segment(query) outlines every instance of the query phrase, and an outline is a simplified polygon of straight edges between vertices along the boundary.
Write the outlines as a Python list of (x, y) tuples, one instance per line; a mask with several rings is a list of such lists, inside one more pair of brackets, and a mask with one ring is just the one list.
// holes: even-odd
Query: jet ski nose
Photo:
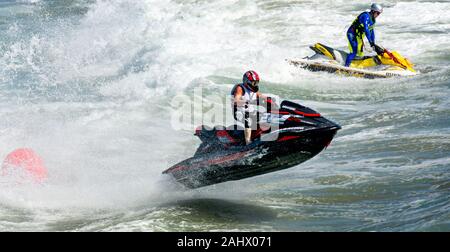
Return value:
[(330, 121), (329, 130), (332, 130), (337, 131), (341, 129), (342, 127), (340, 125)]
[(319, 132), (328, 132), (333, 133), (333, 135), (339, 130), (342, 128), (340, 125), (334, 122), (324, 118), (320, 118), (322, 119), (320, 125), (315, 129)]
[(339, 130), (343, 128), (338, 124), (331, 121), (330, 120), (331, 126), (331, 128), (337, 130)]
[(316, 122), (318, 127), (316, 128), (321, 129), (323, 129), (336, 130), (336, 131), (341, 129), (341, 126), (338, 124), (326, 118), (322, 117), (318, 118), (317, 117)]

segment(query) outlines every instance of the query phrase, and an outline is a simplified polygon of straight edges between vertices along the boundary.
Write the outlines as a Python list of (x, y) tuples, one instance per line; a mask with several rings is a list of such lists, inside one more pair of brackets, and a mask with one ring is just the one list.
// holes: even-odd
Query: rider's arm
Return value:
[(257, 92), (257, 97), (263, 100), (263, 102), (267, 103), (271, 103), (273, 102), (271, 97), (264, 95), (259, 92)]
[(375, 44), (375, 34), (373, 28), (371, 31), (369, 28), (371, 24), (370, 18), (370, 14), (366, 13), (362, 15), (361, 15), (359, 20), (364, 26), (365, 33), (368, 40), (371, 46), (374, 46)]
[(264, 102), (268, 104), (273, 104), (274, 106), (274, 101), (272, 97), (264, 95), (259, 92), (257, 92), (258, 98), (264, 99), (263, 100)]
[(258, 98), (261, 98), (265, 100), (267, 99), (267, 96), (264, 95), (258, 91), (257, 93), (256, 93)]
[(266, 104), (267, 106), (268, 111), (278, 110), (279, 109), (277, 104), (274, 101), (272, 97), (264, 95), (259, 92), (257, 92), (257, 96), (263, 100), (263, 104)]
[(238, 86), (237, 88), (236, 86), (236, 90), (234, 96), (234, 103), (238, 106), (243, 106), (245, 105), (245, 101), (242, 98), (242, 97), (244, 93), (242, 87)]

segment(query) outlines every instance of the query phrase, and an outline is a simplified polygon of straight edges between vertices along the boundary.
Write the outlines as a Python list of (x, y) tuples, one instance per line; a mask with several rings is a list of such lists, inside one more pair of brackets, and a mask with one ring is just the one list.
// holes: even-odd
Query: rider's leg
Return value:
[(352, 61), (355, 57), (358, 52), (358, 42), (355, 34), (354, 34), (350, 32), (346, 34), (349, 42), (349, 48), (350, 52), (347, 57), (345, 64), (346, 67), (349, 67)]

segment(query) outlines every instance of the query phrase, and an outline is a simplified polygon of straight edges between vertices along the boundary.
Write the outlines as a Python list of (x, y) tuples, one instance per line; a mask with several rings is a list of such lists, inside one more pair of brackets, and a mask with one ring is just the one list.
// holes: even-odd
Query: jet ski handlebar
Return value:
[(248, 102), (245, 103), (248, 105), (258, 105), (267, 106), (267, 112), (269, 112), (269, 113), (273, 110), (278, 110), (279, 108), (279, 107), (275, 101), (272, 97), (268, 97), (264, 99), (259, 99)]
[(374, 46), (375, 52), (379, 55), (381, 55), (387, 50), (381, 46), (375, 44)]

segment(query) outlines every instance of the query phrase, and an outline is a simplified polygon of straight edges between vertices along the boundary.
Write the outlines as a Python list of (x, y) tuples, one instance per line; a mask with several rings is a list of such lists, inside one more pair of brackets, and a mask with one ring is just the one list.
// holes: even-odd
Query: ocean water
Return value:
[[(0, 161), (15, 149), (28, 146), (40, 154), (48, 169), (50, 178), (43, 184), (17, 183), (13, 177), (0, 177), (0, 230), (5, 231), (450, 231), (450, 21), (448, 1), (380, 1), (386, 10), (377, 20), (376, 42), (407, 57), (415, 64), (420, 75), (414, 77), (370, 80), (308, 72), (287, 64), (285, 59), (302, 58), (311, 54), (309, 45), (319, 42), (341, 49), (347, 49), (345, 31), (356, 15), (370, 6), (371, 1), (293, 1), (247, 0), (214, 1), (202, 0), (119, 0), (115, 1), (97, 0), (1, 0), (0, 8)], [(252, 68), (261, 75), (261, 91), (297, 101), (318, 111), (342, 126), (331, 145), (316, 157), (295, 167), (278, 172), (193, 190), (181, 190), (160, 172), (194, 153), (199, 142), (189, 129), (177, 130), (171, 127), (172, 100), (179, 95), (191, 96), (196, 87), (203, 87), (205, 95), (225, 96), (241, 77), (243, 72)]]

